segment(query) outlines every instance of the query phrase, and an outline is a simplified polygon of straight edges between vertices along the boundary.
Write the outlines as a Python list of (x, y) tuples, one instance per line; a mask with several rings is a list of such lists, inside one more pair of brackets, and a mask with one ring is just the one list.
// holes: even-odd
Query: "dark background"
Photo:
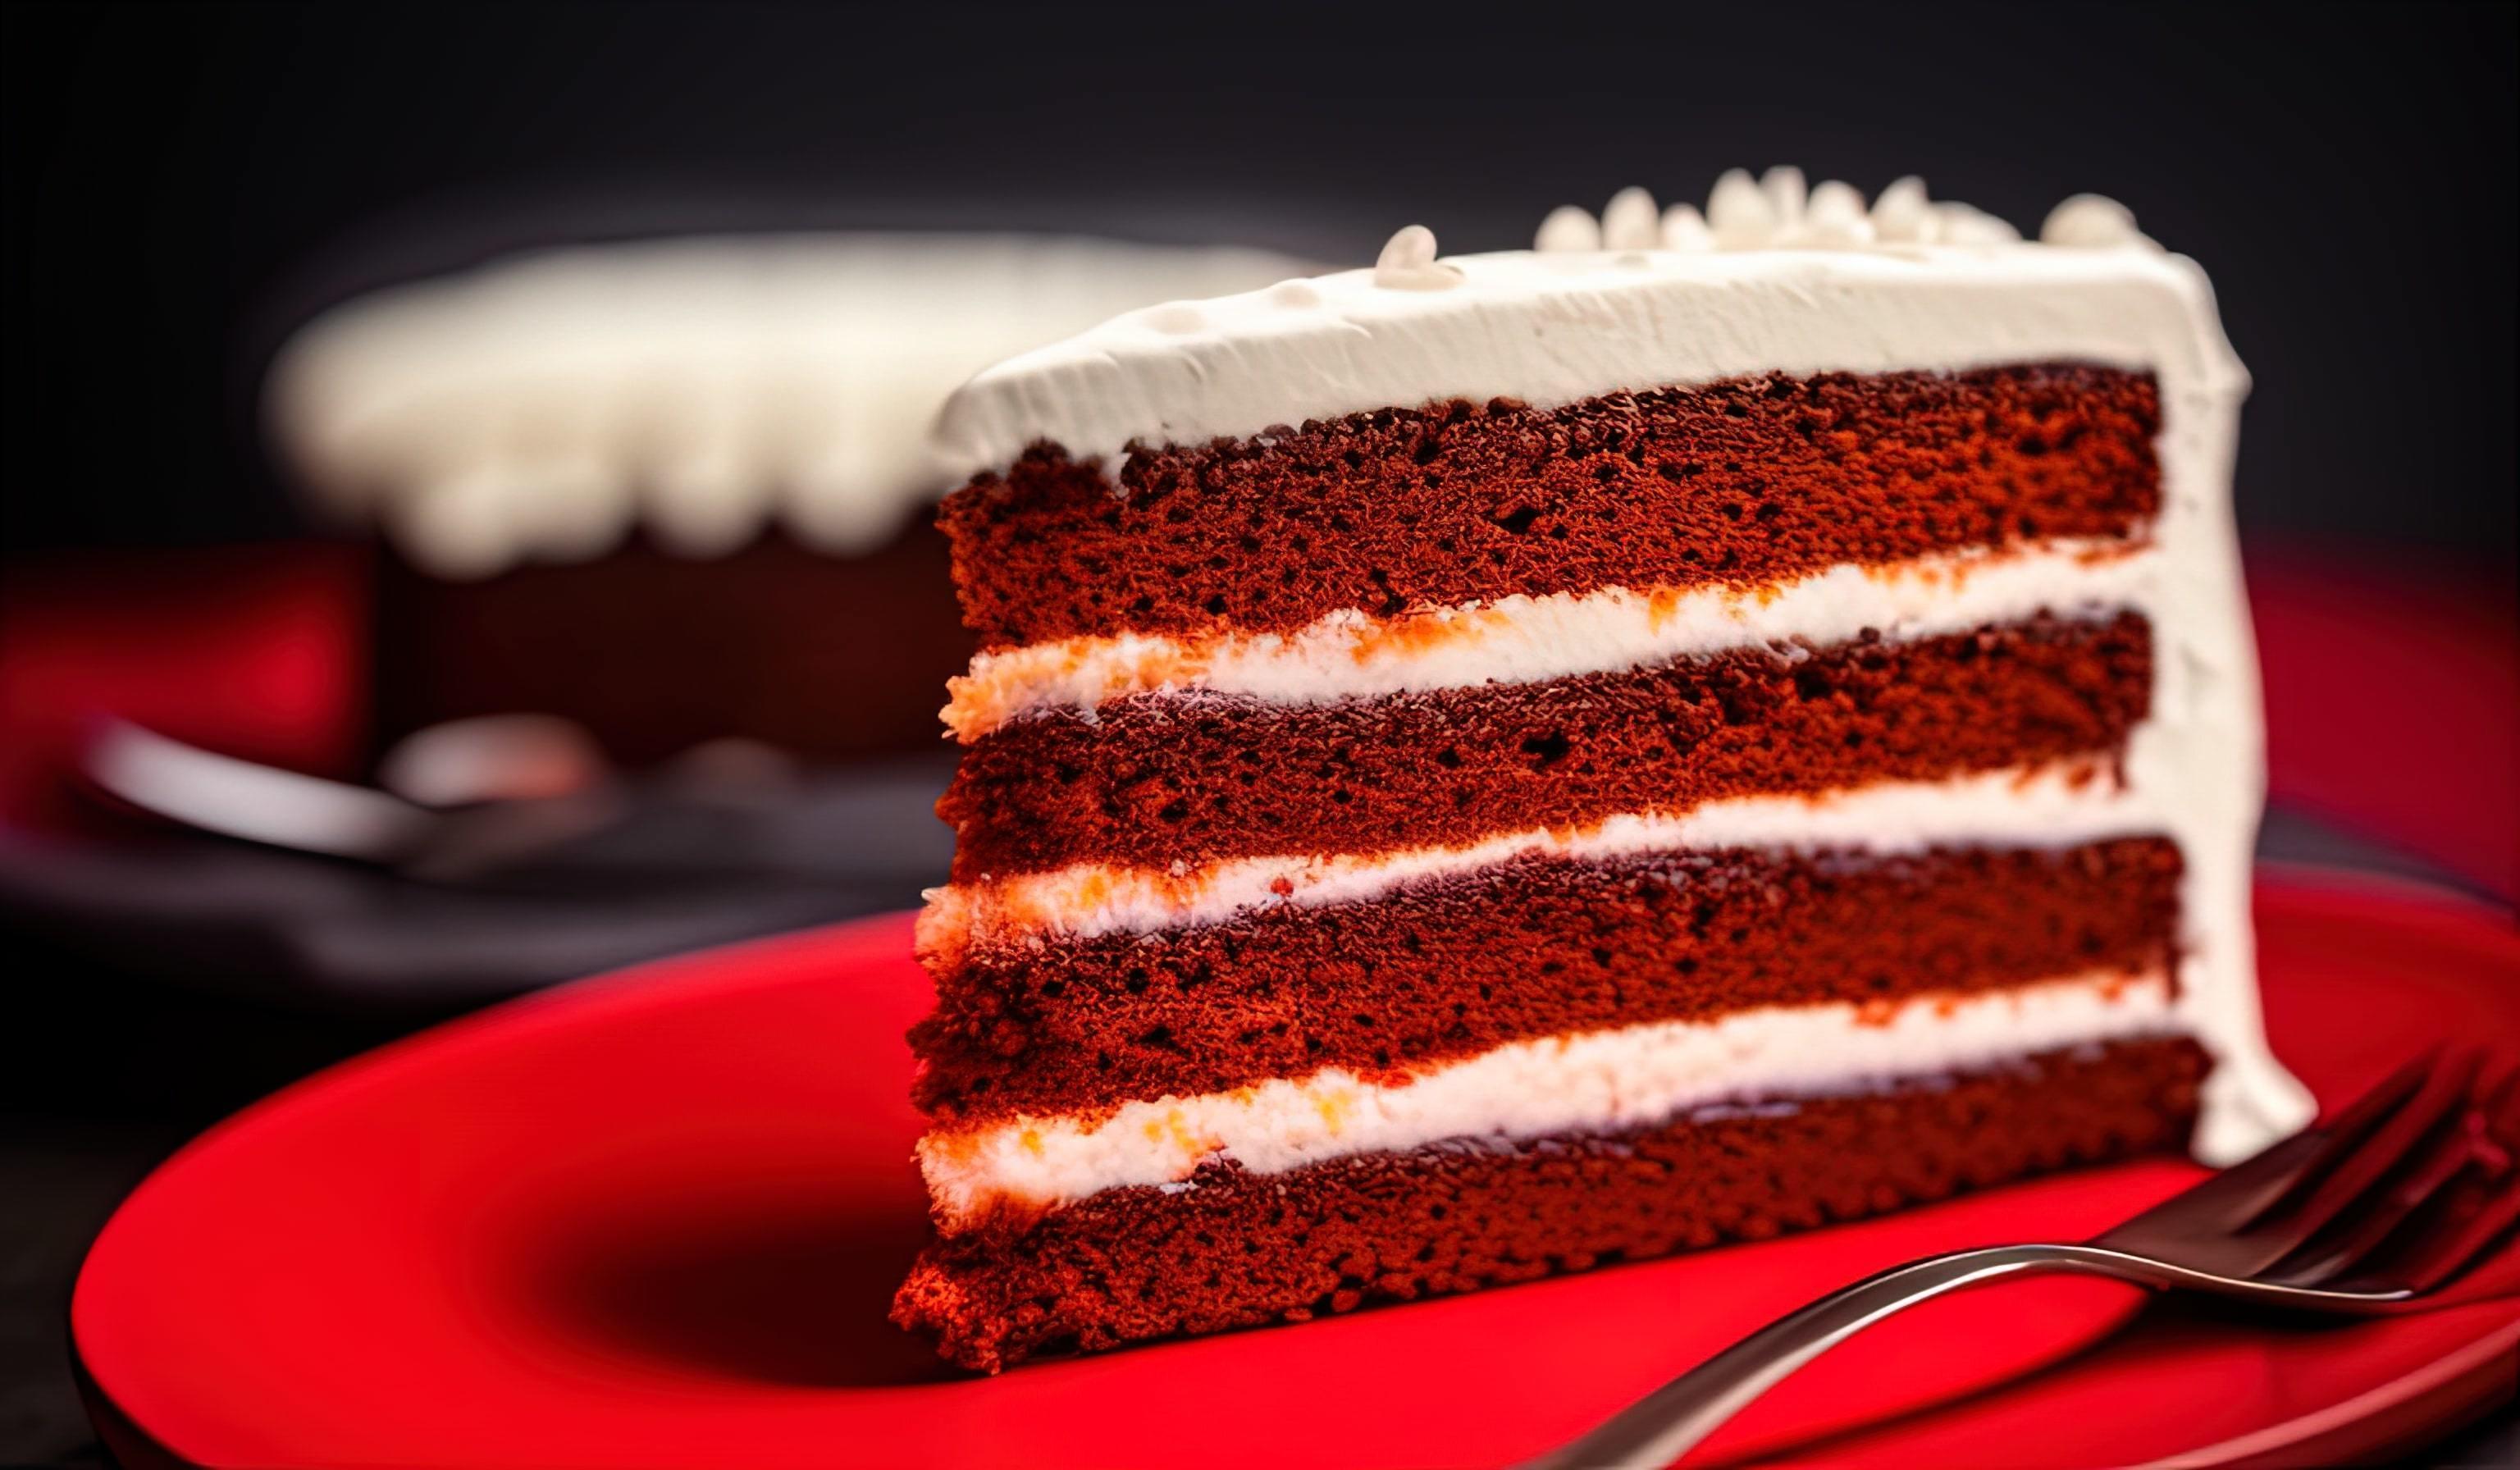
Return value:
[(1105, 9), (1041, 4), (1010, 7), (10, 7), (6, 13), (6, 485), (0, 544), (18, 556), (65, 545), (253, 538), (293, 528), (290, 498), (259, 458), (250, 411), (261, 364), (287, 327), (350, 290), (530, 242), (704, 227), (917, 224), (1069, 228), (1159, 239), (1235, 238), (1361, 264), (1397, 225), (1427, 222), (1451, 249), (1521, 245), (1546, 208), (1642, 182), (1663, 199), (1699, 199), (1722, 167), (1790, 161), (1871, 192), (1903, 172), (2034, 230), (2057, 199), (2087, 189), (2125, 200), (2148, 232), (2213, 272), (2231, 337), (2256, 374), (2238, 487), (2251, 532), (2377, 541), (2505, 570), (2513, 551), (2514, 10), (2510, 7), (1665, 6), (1648, 9), (1385, 5)]
[[(1552, 204), (1598, 206), (1622, 185), (1699, 201), (1720, 169), (1788, 162), (1872, 193), (1903, 172), (2034, 231), (2056, 200), (2085, 189), (2123, 199), (2152, 236), (2205, 263), (2256, 387), (2244, 425), (2238, 495), (2246, 530), (2507, 584), (2514, 560), (2515, 10), (2509, 6), (2309, 8), (1937, 5), (1085, 7), (0, 6), (5, 315), (0, 318), (0, 572), (92, 548), (253, 541), (305, 529), (259, 446), (253, 409), (263, 364), (292, 326), (354, 291), (534, 244), (707, 229), (914, 226), (1063, 229), (1161, 241), (1234, 240), (1361, 265), (1396, 226), (1423, 221), (1455, 251), (1521, 245)], [(59, 1348), (68, 1270), (117, 1197), (155, 1159), (245, 1097), (403, 1024), (220, 1011), (242, 1050), (189, 1056), (202, 1012), (166, 1000), (114, 1029), (128, 1071), (197, 1079), (170, 1104), (101, 1072), (0, 1118), (0, 1459), (92, 1460)], [(2509, 1420), (2443, 1452), (2479, 1463), (2510, 1452)], [(0, 967), (59, 977), (56, 959), (0, 935)], [(0, 1025), (29, 1025), (41, 991), (19, 990)]]

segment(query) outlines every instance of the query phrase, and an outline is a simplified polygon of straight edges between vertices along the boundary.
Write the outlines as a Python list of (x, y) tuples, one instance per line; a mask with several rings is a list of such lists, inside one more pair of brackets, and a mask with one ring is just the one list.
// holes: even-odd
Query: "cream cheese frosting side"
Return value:
[(1058, 1205), (1115, 1187), (1181, 1184), (1210, 1158), (1267, 1175), (1358, 1153), (1406, 1150), (1454, 1139), (1469, 1144), (1654, 1127), (1702, 1109), (1855, 1093), (2014, 1062), (2030, 1053), (2180, 1033), (2181, 1020), (2166, 975), (2097, 972), (1979, 995), (1925, 997), (1893, 1007), (1831, 1003), (1739, 1011), (1709, 1021), (1668, 1022), (1513, 1044), (1394, 1083), (1370, 1082), (1338, 1068), (1221, 1093), (1128, 1103), (1107, 1116), (1021, 1118), (974, 1132), (929, 1134), (918, 1149), (932, 1198), (947, 1221), (966, 1221), (996, 1204)]

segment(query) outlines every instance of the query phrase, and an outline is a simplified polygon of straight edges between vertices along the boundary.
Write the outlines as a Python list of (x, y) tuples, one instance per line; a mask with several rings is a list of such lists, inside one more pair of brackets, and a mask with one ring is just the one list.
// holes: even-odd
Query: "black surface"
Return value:
[[(246, 843), (136, 817), (77, 836), (0, 829), (0, 931), (102, 971), (146, 978), (175, 994), (217, 996), (311, 1013), (427, 1016), (677, 953), (918, 905), (922, 890), (947, 879), (953, 837), (932, 811), (954, 769), (951, 754), (788, 773), (731, 788), (699, 792), (652, 779), (562, 800), (476, 809), (452, 820), (457, 834), (391, 868)], [(2, 1097), (46, 1061), (0, 1042)]]
[(907, 224), (1087, 229), (1163, 239), (1239, 238), (1363, 264), (1397, 225), (1422, 220), (1454, 250), (1520, 245), (1552, 203), (1599, 204), (1627, 183), (1699, 200), (1721, 167), (1788, 161), (1872, 192), (1903, 172), (2035, 230), (2048, 207), (2078, 189), (2124, 199), (2151, 233), (2212, 270), (2231, 336), (2257, 376), (2238, 479), (2249, 529), (2410, 541), (2511, 566), (2516, 11), (2511, 6), (1989, 6), (1808, 4), (1487, 12), (1475, 7), (689, 6), (5, 7), (6, 358), (0, 542), (11, 548), (270, 534), (293, 519), (254, 451), (251, 409), (259, 367), (292, 321), (355, 288), (530, 242), (712, 227)]

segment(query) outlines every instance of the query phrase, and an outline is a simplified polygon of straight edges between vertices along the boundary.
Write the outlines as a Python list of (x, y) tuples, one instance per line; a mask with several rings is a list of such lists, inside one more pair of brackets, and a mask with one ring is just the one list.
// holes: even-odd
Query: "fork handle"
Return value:
[(2017, 1275), (2066, 1271), (2140, 1280), (2138, 1264), (2111, 1251), (2053, 1244), (2002, 1246), (1955, 1252), (1893, 1268), (1827, 1295), (1762, 1329), (1638, 1402), (1573, 1443), (1530, 1462), (1526, 1470), (1596, 1470), (1615, 1466), (1658, 1470), (1693, 1447), (1766, 1391), (1854, 1334), (1907, 1308), (1971, 1286)]

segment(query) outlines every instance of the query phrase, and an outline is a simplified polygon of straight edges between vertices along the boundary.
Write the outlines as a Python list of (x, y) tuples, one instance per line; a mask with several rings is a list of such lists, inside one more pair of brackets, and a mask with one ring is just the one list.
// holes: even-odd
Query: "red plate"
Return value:
[[(349, 1063), (223, 1124), (146, 1180), (97, 1240), (74, 1294), (72, 1328), (104, 1434), (126, 1462), (223, 1465), (1245, 1465), (1499, 1462), (1540, 1451), (1809, 1296), (1900, 1260), (1950, 1246), (2091, 1233), (2194, 1179), (2192, 1167), (2161, 1159), (2039, 1181), (1861, 1225), (1406, 1308), (961, 1379), (883, 1320), (889, 1295), (924, 1231), (902, 1034), (925, 1001), (902, 917), (688, 958), (513, 1003)], [(1949, 1301), (1843, 1350), (1734, 1423), (1711, 1453), (1785, 1448), (1854, 1463), (1944, 1465), (2342, 1459), (2438, 1431), (2510, 1389), (2520, 1297), (2485, 1295), (2418, 1317), (2355, 1324), (2252, 1325), (2091, 1282), (2007, 1285)], [(2264, 973), (2276, 1048), (2326, 1099), (2352, 1092), (2420, 1047), (2446, 1037), (2520, 1037), (2520, 936), (2488, 913), (2413, 894), (2291, 882), (2261, 891)], [(2506, 1251), (2477, 1286), (2520, 1293), (2520, 1251)], [(1991, 1382), (2071, 1352), (2073, 1360), (2002, 1387)]]

